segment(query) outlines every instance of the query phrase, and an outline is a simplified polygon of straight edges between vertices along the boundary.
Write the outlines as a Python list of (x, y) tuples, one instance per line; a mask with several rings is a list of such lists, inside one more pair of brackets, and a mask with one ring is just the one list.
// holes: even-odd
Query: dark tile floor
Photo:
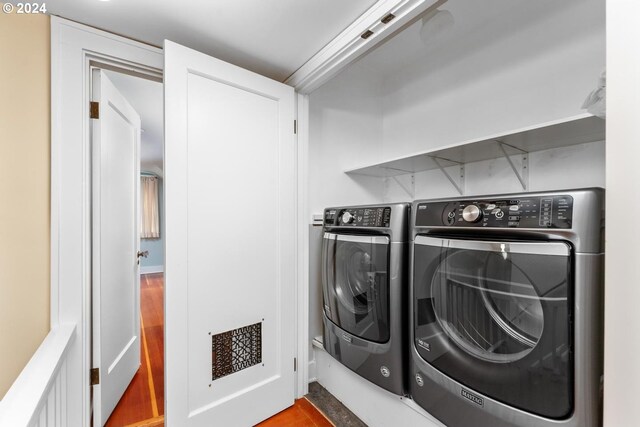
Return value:
[(317, 382), (309, 383), (309, 394), (305, 396), (310, 402), (329, 418), (334, 425), (341, 427), (367, 427), (367, 425), (363, 422), (336, 398)]

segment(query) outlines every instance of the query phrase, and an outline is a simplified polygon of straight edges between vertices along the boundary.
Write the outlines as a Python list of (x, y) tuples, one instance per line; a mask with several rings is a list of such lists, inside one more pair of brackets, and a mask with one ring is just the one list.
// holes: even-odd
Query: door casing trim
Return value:
[(106, 69), (114, 69), (158, 80), (162, 78), (163, 54), (161, 49), (54, 16), (51, 19), (51, 284), (51, 327), (68, 322), (77, 324), (76, 337), (68, 352), (69, 361), (67, 373), (67, 421), (70, 426), (90, 425), (91, 411), (91, 399), (89, 371), (91, 367), (91, 198), (91, 162), (89, 105), (91, 90), (90, 67), (97, 65)]

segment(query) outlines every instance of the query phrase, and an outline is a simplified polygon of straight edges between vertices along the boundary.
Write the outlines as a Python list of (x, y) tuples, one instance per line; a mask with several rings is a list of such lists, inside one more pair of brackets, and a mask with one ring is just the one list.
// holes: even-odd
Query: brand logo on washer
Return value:
[(467, 399), (475, 403), (480, 406), (483, 406), (484, 400), (480, 397), (464, 389), (461, 389), (461, 395)]
[(424, 205), (420, 205), (419, 204), (418, 209), (421, 210), (427, 209), (427, 205), (425, 204)]
[(385, 377), (389, 377), (390, 375), (390, 371), (388, 367), (384, 366), (383, 365), (380, 369), (381, 374)]
[(415, 379), (418, 386), (422, 387), (424, 385), (424, 381), (421, 375), (419, 374), (415, 374)]
[(350, 343), (352, 342), (352, 337), (344, 333), (342, 334), (342, 338), (346, 341)]
[(417, 341), (418, 345), (428, 351), (431, 351), (430, 344), (426, 342), (421, 339), (418, 339)]

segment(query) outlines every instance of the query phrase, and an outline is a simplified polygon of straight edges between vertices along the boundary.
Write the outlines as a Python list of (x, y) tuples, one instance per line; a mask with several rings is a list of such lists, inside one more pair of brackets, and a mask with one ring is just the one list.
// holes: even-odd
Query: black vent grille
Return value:
[(261, 322), (252, 325), (246, 326), (221, 333), (212, 336), (212, 381), (234, 373), (258, 364), (262, 363), (262, 331)]

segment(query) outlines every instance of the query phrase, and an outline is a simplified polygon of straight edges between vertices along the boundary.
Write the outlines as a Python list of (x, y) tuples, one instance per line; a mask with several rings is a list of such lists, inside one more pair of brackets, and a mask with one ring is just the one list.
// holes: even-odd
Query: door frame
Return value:
[[(162, 81), (164, 55), (162, 49), (52, 15), (51, 20), (51, 294), (51, 327), (67, 322), (76, 324), (76, 338), (69, 349), (69, 367), (67, 371), (67, 393), (69, 425), (89, 425), (91, 417), (91, 388), (90, 384), (91, 354), (91, 195), (91, 167), (89, 102), (90, 98), (90, 67), (95, 66)], [(309, 353), (307, 269), (307, 250), (297, 251), (295, 298), (297, 302), (296, 349), (298, 369), (295, 375), (295, 395), (298, 399), (308, 392), (308, 371), (307, 362)], [(296, 179), (297, 183), (296, 249), (305, 248), (308, 241), (306, 234), (306, 201), (306, 137), (301, 137), (304, 146), (297, 151)], [(304, 116), (308, 103), (308, 96), (296, 96), (296, 112)]]
[(162, 81), (163, 53), (161, 49), (53, 16), (51, 20), (51, 295), (51, 327), (67, 322), (76, 324), (76, 338), (71, 344), (68, 354), (67, 385), (68, 421), (71, 426), (91, 425), (91, 391), (89, 371), (92, 367), (91, 348), (92, 302), (91, 298), (92, 252), (91, 232), (92, 198), (91, 178), (92, 168), (89, 108), (91, 89), (91, 66), (121, 71)]

